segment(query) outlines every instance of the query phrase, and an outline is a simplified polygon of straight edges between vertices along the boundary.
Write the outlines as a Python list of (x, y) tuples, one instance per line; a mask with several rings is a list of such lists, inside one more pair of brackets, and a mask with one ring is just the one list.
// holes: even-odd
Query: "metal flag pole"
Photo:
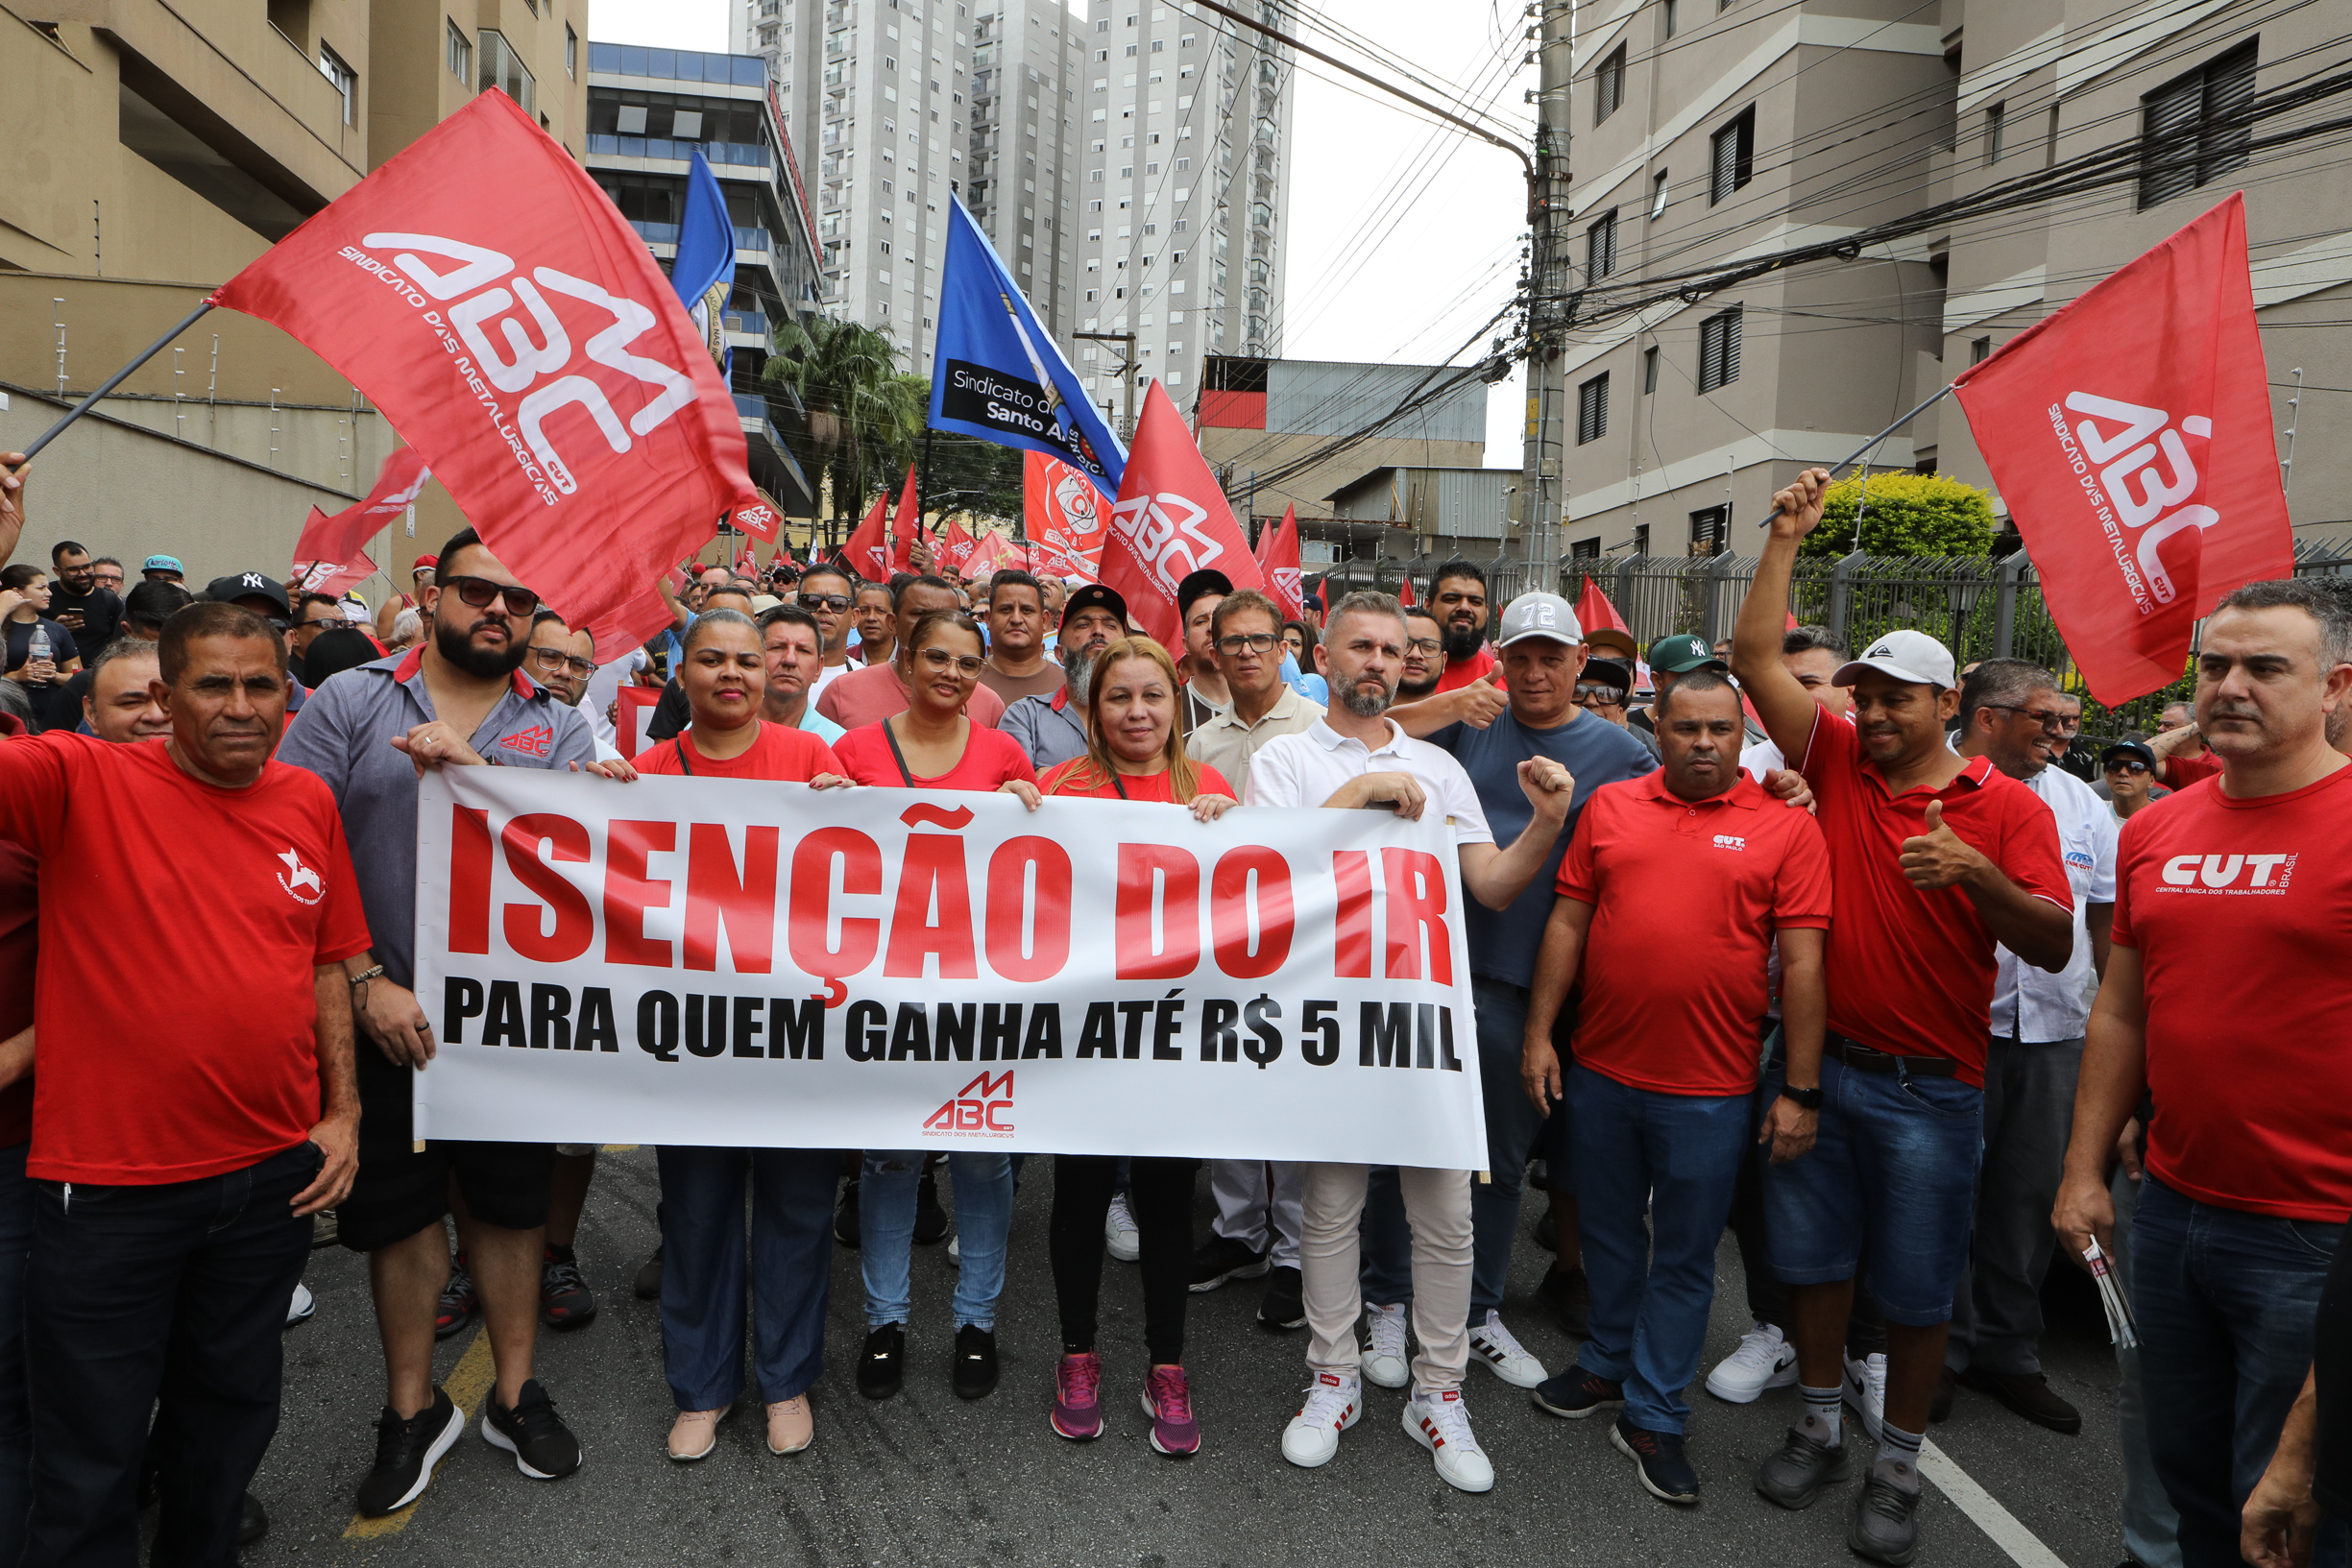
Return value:
[(208, 299), (165, 334), (140, 352), (96, 388), (90, 392), (25, 449), (24, 456), (28, 461), (60, 434), (149, 360), (190, 327), (214, 306)]
[[(1956, 389), (1956, 383), (1946, 385), (1866, 442), (1847, 457), (1831, 468), (1830, 471), (1832, 478), (1841, 470), (1852, 467), (1871, 452), (1889, 436), (1902, 428)], [(1779, 514), (1777, 510), (1758, 520), (1758, 527), (1768, 526)]]

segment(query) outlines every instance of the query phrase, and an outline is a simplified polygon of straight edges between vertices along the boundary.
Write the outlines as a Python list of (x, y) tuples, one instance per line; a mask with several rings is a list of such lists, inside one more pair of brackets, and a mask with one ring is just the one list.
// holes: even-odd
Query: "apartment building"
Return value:
[(1059, 0), (982, 0), (974, 19), (967, 205), (1051, 334), (1068, 350), (1076, 253), (1073, 217), (1079, 182), (1077, 77), (1080, 22)]
[[(0, 129), (12, 152), (12, 177), (0, 202), (0, 445), (19, 446), (268, 247), (482, 89), (506, 90), (575, 155), (584, 147), (586, 0), (261, 0), (249, 4), (107, 0), (64, 9), (75, 20), (0, 19)], [(283, 570), (309, 506), (337, 510), (367, 490), (394, 436), (347, 380), (271, 326), (215, 311), (41, 454), (36, 473), (29, 546), (70, 535), (133, 563), (151, 551), (180, 555), (195, 579), (245, 569)], [(463, 522), (436, 485), (417, 506), (419, 549), (429, 549)], [(373, 553), (403, 578), (407, 539), (378, 538)]]

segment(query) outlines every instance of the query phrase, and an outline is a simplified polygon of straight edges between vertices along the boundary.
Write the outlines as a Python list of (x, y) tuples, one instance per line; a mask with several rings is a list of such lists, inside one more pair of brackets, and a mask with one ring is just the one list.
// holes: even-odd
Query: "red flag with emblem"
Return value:
[[(374, 488), (358, 502), (330, 517), (313, 507), (292, 555), (298, 577), (320, 566), (337, 569), (358, 560), (368, 540), (406, 511), (430, 476), (423, 459), (413, 446), (397, 446), (386, 456)], [(374, 571), (374, 566), (349, 581), (353, 584)]]
[(1101, 582), (1122, 595), (1132, 615), (1148, 635), (1173, 650), (1182, 647), (1176, 588), (1192, 571), (1212, 568), (1224, 573), (1237, 589), (1263, 589), (1264, 582), (1246, 537), (1176, 407), (1156, 380), (1149, 388), (1103, 549)]
[(886, 582), (891, 573), (888, 558), (888, 543), (885, 531), (885, 515), (888, 497), (886, 492), (879, 495), (864, 519), (846, 543), (842, 551), (844, 561), (862, 580), (873, 582)]
[(913, 571), (912, 547), (920, 534), (920, 512), (916, 490), (916, 473), (911, 464), (907, 473), (891, 528), (892, 545), (891, 561), (894, 571)]
[(940, 561), (948, 568), (961, 576), (981, 543), (958, 523), (951, 520), (944, 527), (940, 548)]
[(1032, 448), (1025, 454), (1024, 497), (1026, 531), (1036, 565), (1055, 575), (1094, 581), (1100, 577), (1103, 548), (1103, 494), (1083, 470)]
[[(364, 549), (354, 549), (347, 560), (339, 562), (325, 559), (296, 563), (299, 592), (319, 593), (337, 596), (376, 573), (378, 567)], [(314, 507), (309, 519), (309, 526), (327, 525), (331, 520)]]
[(1267, 586), (1266, 591), (1287, 619), (1299, 618), (1303, 613), (1299, 542), (1294, 504), (1288, 506), (1279, 523), (1262, 530), (1255, 558)]
[(500, 91), (484, 91), (337, 199), (213, 294), (210, 302), (273, 322), (366, 393), (445, 486), (504, 566), (608, 646), (640, 642), (671, 624), (671, 615), (650, 585), (729, 518), (757, 537), (773, 538), (778, 520), (751, 485), (739, 412), (705, 342), (643, 243), (571, 155)]
[(2045, 601), (2097, 700), (2110, 707), (2156, 690), (2181, 678), (2196, 620), (2245, 582), (2291, 575), (2294, 560), (2248, 267), (2243, 196), (2237, 193), (1954, 379), (1970, 427), (2041, 577)]

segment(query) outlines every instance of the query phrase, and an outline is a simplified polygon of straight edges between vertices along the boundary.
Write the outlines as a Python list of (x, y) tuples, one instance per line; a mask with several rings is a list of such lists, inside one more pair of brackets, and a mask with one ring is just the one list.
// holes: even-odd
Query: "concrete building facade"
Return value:
[(967, 205), (1051, 334), (1069, 351), (1073, 281), (1076, 260), (1073, 213), (1082, 174), (1079, 158), (1077, 70), (1080, 20), (1057, 0), (983, 0), (975, 13)]

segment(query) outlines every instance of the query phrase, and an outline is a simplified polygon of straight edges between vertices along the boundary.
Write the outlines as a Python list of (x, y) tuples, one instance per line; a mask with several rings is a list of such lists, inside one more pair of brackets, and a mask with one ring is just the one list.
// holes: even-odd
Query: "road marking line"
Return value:
[[(485, 1329), (479, 1328), (441, 1387), (457, 1408), (478, 1421), (482, 1400), (488, 1395), (495, 1378), (495, 1365)], [(424, 1498), (390, 1514), (376, 1519), (354, 1514), (343, 1536), (346, 1540), (380, 1538), (400, 1533), (411, 1520)]]
[(1918, 1470), (1930, 1481), (1998, 1546), (2022, 1568), (2067, 1568), (2064, 1561), (1931, 1441), (1923, 1441)]

